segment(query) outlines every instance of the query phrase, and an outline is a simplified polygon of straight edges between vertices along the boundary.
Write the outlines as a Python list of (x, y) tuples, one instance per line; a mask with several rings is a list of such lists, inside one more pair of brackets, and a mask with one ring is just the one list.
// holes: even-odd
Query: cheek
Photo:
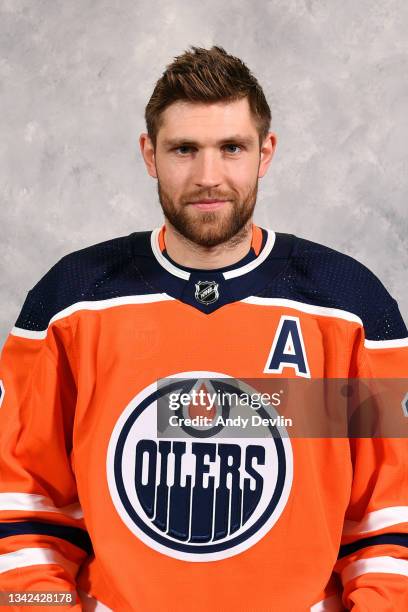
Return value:
[(169, 184), (180, 184), (186, 181), (191, 173), (191, 170), (186, 163), (178, 163), (173, 161), (165, 160), (160, 157), (156, 159), (156, 165), (157, 171), (161, 180)]
[(176, 203), (185, 198), (187, 194), (191, 194), (192, 190), (194, 190), (194, 185), (188, 177), (184, 177), (182, 172), (175, 171), (159, 173), (159, 178), (161, 186), (170, 197)]
[(257, 165), (249, 167), (247, 163), (244, 164), (237, 165), (228, 173), (226, 178), (228, 183), (241, 193), (247, 192), (249, 187), (252, 187), (255, 183), (257, 179)]

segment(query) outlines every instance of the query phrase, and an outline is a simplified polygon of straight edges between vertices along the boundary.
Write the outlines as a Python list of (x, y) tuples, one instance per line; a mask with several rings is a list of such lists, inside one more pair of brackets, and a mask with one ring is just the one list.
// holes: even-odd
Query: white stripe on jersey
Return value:
[(347, 311), (335, 308), (318, 306), (313, 305), (293, 300), (278, 298), (268, 298), (253, 296), (251, 296), (242, 300), (240, 302), (263, 306), (270, 306), (285, 307), (289, 308), (310, 314), (338, 318), (357, 323), (363, 327), (363, 321), (355, 314)]
[[(48, 327), (54, 322), (81, 310), (100, 310), (121, 305), (142, 304), (173, 300), (177, 299), (165, 293), (158, 293), (156, 294), (147, 294), (128, 296), (91, 301), (84, 301), (75, 303), (57, 313), (50, 319)], [(351, 312), (335, 308), (318, 306), (312, 305), (294, 300), (278, 298), (264, 298), (255, 296), (251, 296), (239, 301), (242, 303), (264, 306), (269, 306), (286, 307), (310, 314), (338, 318), (357, 323), (363, 327), (363, 322), (358, 316)], [(396, 348), (408, 346), (408, 338), (400, 338), (402, 339), (376, 341), (370, 340), (364, 340), (364, 347), (371, 349), (379, 349)], [(38, 331), (25, 329), (14, 326), (10, 332), (11, 335), (24, 338), (38, 340), (44, 339), (47, 335), (47, 329)], [(238, 271), (232, 270), (231, 274)]]
[(386, 340), (365, 340), (363, 345), (367, 348), (372, 349), (384, 349), (395, 348), (408, 347), (408, 338), (400, 338), (402, 339)]
[(388, 507), (367, 513), (360, 522), (348, 520), (344, 522), (343, 536), (352, 535), (361, 535), (396, 525), (406, 522), (408, 523), (408, 506), (397, 506), (393, 507)]
[(190, 277), (190, 273), (176, 266), (169, 261), (162, 253), (159, 244), (158, 237), (162, 228), (155, 228), (151, 234), (151, 245), (152, 251), (157, 260), (159, 264), (169, 272), (175, 276), (188, 281)]
[(56, 564), (62, 567), (74, 578), (78, 569), (79, 564), (69, 561), (61, 554), (53, 549), (43, 548), (23, 548), (14, 552), (0, 555), (0, 573), (31, 566), (40, 565)]
[(10, 333), (12, 335), (29, 339), (40, 340), (45, 338), (47, 334), (47, 330), (36, 331), (32, 330), (28, 330), (14, 326), (11, 330)]
[(338, 595), (333, 595), (315, 604), (310, 608), (310, 612), (343, 612), (345, 609), (342, 603), (341, 597)]
[(353, 562), (346, 566), (341, 573), (342, 582), (344, 586), (345, 584), (354, 578), (363, 574), (372, 573), (381, 573), (402, 575), (408, 577), (408, 561), (388, 556), (378, 556), (380, 557), (375, 557), (360, 559)]
[(47, 497), (41, 495), (16, 492), (12, 492), (8, 493), (0, 493), (0, 511), (16, 511), (39, 512), (47, 512), (56, 513), (75, 519), (83, 519), (83, 513), (79, 503), (72, 504), (64, 507), (57, 507), (53, 504), (52, 500)]
[(222, 274), (226, 280), (240, 276), (249, 272), (256, 268), (259, 265), (267, 258), (272, 250), (275, 243), (276, 237), (275, 233), (271, 230), (267, 230), (267, 239), (264, 247), (258, 256), (247, 264), (236, 269), (231, 270)]
[[(48, 327), (55, 321), (70, 315), (75, 312), (82, 310), (100, 310), (121, 305), (140, 304), (174, 300), (176, 299), (164, 293), (163, 293), (157, 294), (148, 294), (127, 296), (105, 299), (107, 300), (87, 301), (77, 302), (57, 313), (50, 319)], [(15, 336), (31, 339), (41, 340), (47, 336), (47, 330), (36, 331), (28, 330), (16, 327), (13, 327), (10, 333)]]

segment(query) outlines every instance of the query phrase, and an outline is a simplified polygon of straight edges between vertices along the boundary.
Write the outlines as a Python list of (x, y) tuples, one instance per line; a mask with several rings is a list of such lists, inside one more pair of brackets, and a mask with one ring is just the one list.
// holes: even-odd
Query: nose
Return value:
[(214, 188), (221, 184), (222, 178), (221, 160), (217, 156), (217, 152), (210, 150), (202, 151), (197, 155), (195, 167), (195, 184), (202, 188)]

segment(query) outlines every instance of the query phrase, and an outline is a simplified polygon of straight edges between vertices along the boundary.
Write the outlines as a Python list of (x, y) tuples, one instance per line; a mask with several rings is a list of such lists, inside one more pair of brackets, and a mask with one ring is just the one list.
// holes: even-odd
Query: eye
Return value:
[[(242, 149), (241, 145), (236, 144), (232, 143), (225, 145), (225, 148), (230, 150), (227, 151), (230, 153), (237, 153), (241, 151)], [(238, 149), (240, 150), (236, 151), (231, 150), (233, 148)]]
[(189, 153), (192, 147), (191, 147), (187, 145), (180, 145), (182, 146), (176, 147), (173, 149), (177, 154), (184, 155), (187, 153)]

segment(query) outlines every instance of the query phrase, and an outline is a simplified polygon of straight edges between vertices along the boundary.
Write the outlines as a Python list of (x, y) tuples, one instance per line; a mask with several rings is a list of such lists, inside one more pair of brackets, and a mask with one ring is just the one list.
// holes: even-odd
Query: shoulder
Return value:
[(376, 339), (399, 338), (407, 335), (406, 327), (399, 312), (397, 304), (382, 282), (370, 269), (353, 257), (322, 244), (295, 236), (288, 266), (277, 282), (276, 290), (286, 293), (285, 297), (311, 304), (350, 312), (359, 317), (363, 324), (367, 338)]
[(345, 299), (351, 304), (359, 297), (363, 298), (366, 291), (374, 290), (381, 301), (389, 299), (389, 294), (380, 280), (369, 268), (353, 257), (344, 253), (319, 243), (302, 238), (295, 237), (292, 255), (292, 263), (300, 275), (314, 280), (322, 290), (326, 286), (334, 301)]
[(130, 290), (135, 294), (148, 292), (143, 281), (137, 273), (131, 243), (142, 244), (148, 242), (151, 232), (140, 232), (114, 238), (68, 253), (53, 265), (28, 293), (21, 311), (14, 326), (35, 331), (46, 329), (51, 319), (58, 313), (78, 302), (102, 300), (126, 295)]

